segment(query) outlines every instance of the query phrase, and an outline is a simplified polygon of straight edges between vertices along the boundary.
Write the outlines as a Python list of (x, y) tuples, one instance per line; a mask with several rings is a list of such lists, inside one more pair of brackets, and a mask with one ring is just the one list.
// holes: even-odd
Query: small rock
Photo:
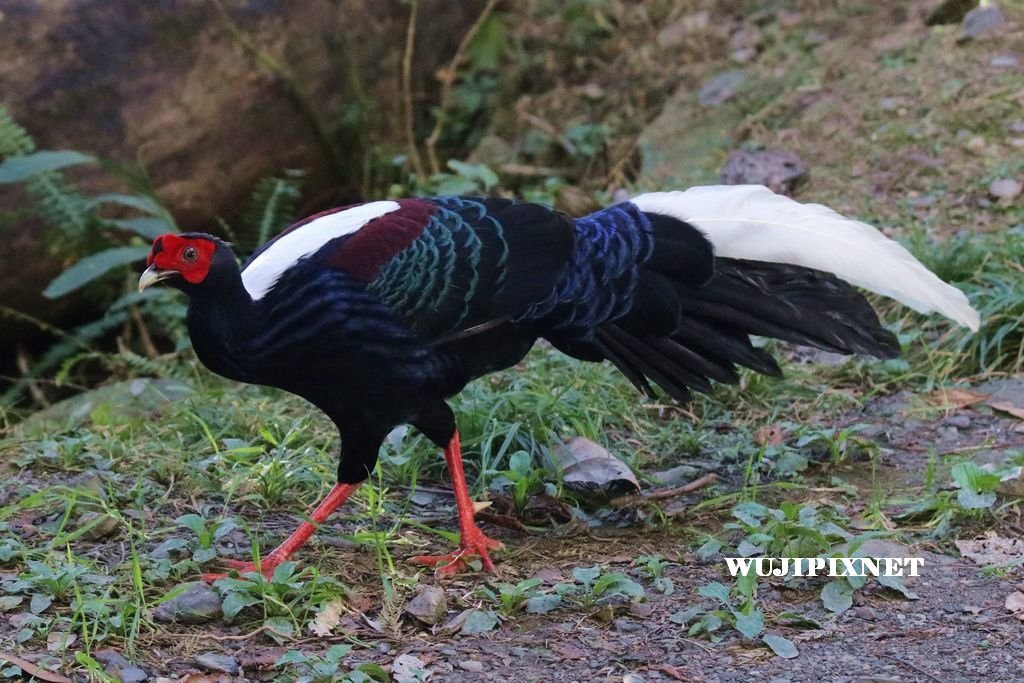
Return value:
[(445, 591), (436, 586), (426, 586), (405, 606), (405, 612), (427, 625), (434, 625), (440, 623), (447, 615), (447, 600)]
[(643, 625), (634, 621), (622, 618), (617, 618), (612, 621), (616, 630), (622, 633), (629, 633), (638, 631), (644, 629)]
[(975, 8), (966, 14), (963, 20), (961, 32), (959, 39), (961, 42), (1001, 33), (1007, 27), (1007, 20), (999, 5), (992, 4)]
[(955, 427), (959, 429), (968, 429), (971, 425), (971, 419), (969, 416), (961, 414), (948, 416), (944, 421), (947, 424)]
[(120, 679), (121, 683), (142, 683), (149, 679), (148, 674), (142, 668), (135, 666), (132, 666), (120, 669)]
[(989, 187), (989, 194), (1004, 203), (1011, 202), (1024, 192), (1024, 183), (1018, 180), (1012, 179), (999, 179), (992, 182)]
[(877, 616), (873, 608), (866, 606), (860, 606), (854, 608), (853, 612), (857, 617), (867, 621), (873, 621), (877, 619)]
[(470, 672), (479, 673), (483, 671), (484, 667), (483, 663), (475, 660), (466, 660), (458, 662), (458, 666), (463, 669)]
[(180, 585), (173, 590), (184, 588), (183, 592), (156, 607), (153, 612), (153, 616), (156, 621), (164, 623), (175, 622), (190, 624), (199, 624), (206, 623), (220, 617), (222, 613), (222, 600), (218, 593), (204, 582), (192, 582)]
[(720, 105), (734, 97), (739, 88), (747, 79), (747, 72), (740, 70), (732, 70), (718, 74), (703, 85), (698, 94), (698, 102), (704, 106), (711, 107)]
[(1017, 120), (1009, 124), (1008, 128), (1009, 132), (1014, 133), (1024, 133), (1024, 120)]
[(756, 49), (763, 41), (763, 36), (762, 31), (755, 26), (747, 26), (737, 31), (730, 37), (729, 44), (729, 48), (733, 50), (738, 50), (752, 48)]
[(998, 68), (1017, 68), (1021, 63), (1020, 57), (1016, 55), (997, 55), (990, 60), (990, 66)]
[(766, 186), (775, 192), (790, 195), (807, 176), (807, 169), (805, 164), (795, 153), (784, 150), (765, 150), (759, 151), (737, 150), (730, 154), (720, 174), (721, 181), (725, 184), (760, 184)]
[(240, 668), (237, 660), (233, 657), (216, 653), (205, 653), (194, 658), (196, 665), (209, 672), (224, 673), (232, 675), (239, 673)]
[(119, 519), (111, 515), (92, 511), (88, 511), (79, 516), (78, 524), (80, 528), (85, 528), (81, 536), (84, 540), (97, 541), (112, 535), (120, 528), (120, 523)]

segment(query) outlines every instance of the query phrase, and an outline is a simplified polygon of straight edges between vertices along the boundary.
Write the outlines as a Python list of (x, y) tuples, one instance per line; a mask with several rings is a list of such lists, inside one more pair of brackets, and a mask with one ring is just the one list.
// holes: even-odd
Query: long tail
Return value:
[(650, 394), (652, 381), (678, 400), (689, 400), (691, 390), (710, 391), (713, 382), (735, 382), (739, 365), (768, 375), (781, 373), (771, 354), (753, 346), (750, 335), (766, 336), (846, 354), (859, 353), (885, 358), (899, 355), (897, 339), (882, 326), (867, 300), (849, 283), (885, 294), (917, 310), (936, 310), (975, 330), (979, 319), (962, 292), (942, 282), (908, 252), (867, 225), (844, 218), (820, 205), (802, 205), (759, 186), (724, 186), (642, 195), (633, 200), (649, 221), (654, 246), (639, 271), (628, 313), (598, 326), (590, 340), (548, 334), (555, 346), (574, 356), (589, 360), (609, 359), (640, 389)]

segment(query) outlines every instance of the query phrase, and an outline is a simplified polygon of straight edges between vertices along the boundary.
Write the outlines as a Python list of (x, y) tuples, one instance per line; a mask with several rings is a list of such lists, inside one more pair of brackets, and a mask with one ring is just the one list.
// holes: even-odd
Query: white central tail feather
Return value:
[(790, 264), (828, 272), (854, 285), (891, 298), (921, 313), (937, 312), (976, 332), (981, 319), (963, 292), (939, 279), (902, 246), (868, 224), (847, 218), (821, 204), (802, 204), (759, 185), (699, 186), (683, 191), (646, 193), (630, 200), (643, 211), (678, 218), (702, 230), (713, 244), (717, 255), (723, 257)]

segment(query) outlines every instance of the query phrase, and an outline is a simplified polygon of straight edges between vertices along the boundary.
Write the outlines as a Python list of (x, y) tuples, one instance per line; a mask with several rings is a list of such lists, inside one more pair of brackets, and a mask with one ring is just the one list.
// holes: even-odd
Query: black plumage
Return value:
[[(627, 202), (576, 220), (545, 207), (503, 199), (445, 197), (369, 204), (319, 215), (292, 228), (257, 252), (240, 272), (227, 244), (205, 234), (167, 235), (156, 240), (141, 286), (159, 278), (189, 294), (188, 326), (197, 356), (212, 370), (232, 379), (277, 387), (302, 396), (324, 411), (338, 427), (342, 444), (338, 475), (340, 501), (371, 473), (384, 435), (397, 425), (409, 422), (446, 451), (458, 494), (464, 551), (485, 555), (493, 543), (474, 526), (462, 477), (454, 416), (446, 401), (473, 379), (519, 362), (538, 338), (547, 338), (559, 350), (586, 361), (610, 360), (640, 390), (653, 395), (655, 385), (682, 402), (694, 391), (710, 391), (713, 382), (735, 382), (738, 365), (773, 375), (780, 370), (770, 355), (750, 343), (752, 333), (841, 352), (891, 356), (900, 351), (894, 337), (881, 327), (871, 307), (856, 290), (831, 275), (802, 267), (715, 257), (711, 243), (698, 229), (676, 218), (644, 211)], [(298, 543), (286, 542), (270, 560), (285, 558)]]

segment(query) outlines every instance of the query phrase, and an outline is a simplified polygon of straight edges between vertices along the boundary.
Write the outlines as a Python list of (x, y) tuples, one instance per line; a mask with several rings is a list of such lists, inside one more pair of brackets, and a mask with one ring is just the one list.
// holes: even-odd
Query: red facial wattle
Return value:
[(200, 238), (187, 238), (172, 234), (168, 234), (157, 238), (154, 243), (146, 264), (161, 270), (177, 271), (188, 283), (198, 284), (204, 280), (208, 273), (216, 246), (213, 242)]

